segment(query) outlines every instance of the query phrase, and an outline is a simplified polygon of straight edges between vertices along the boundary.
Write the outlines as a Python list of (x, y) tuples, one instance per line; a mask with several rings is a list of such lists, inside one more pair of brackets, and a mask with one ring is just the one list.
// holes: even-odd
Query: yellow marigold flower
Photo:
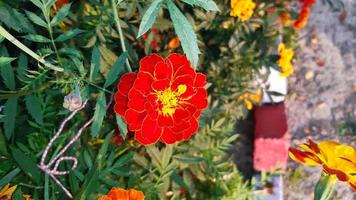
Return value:
[(342, 182), (346, 182), (356, 191), (356, 152), (355, 148), (332, 141), (325, 141), (317, 143), (313, 142), (310, 138), (307, 143), (298, 145), (301, 150), (294, 148), (289, 148), (289, 156), (294, 160), (300, 163), (312, 166), (322, 166), (325, 173)]
[(17, 185), (15, 185), (11, 187), (10, 186), (8, 183), (7, 185), (0, 190), (0, 199), (3, 200), (11, 200), (12, 198), (12, 196), (15, 191), (17, 187)]
[(31, 197), (31, 195), (24, 194), (26, 195), (23, 195), (24, 200), (33, 200)]
[(251, 0), (231, 0), (231, 10), (230, 15), (234, 17), (239, 17), (242, 22), (243, 20), (243, 22), (247, 20), (253, 15), (256, 4)]
[(259, 90), (255, 93), (254, 93), (247, 91), (242, 94), (239, 98), (239, 101), (244, 101), (245, 104), (248, 110), (251, 110), (253, 108), (253, 104), (255, 103), (259, 103), (261, 100), (261, 90)]
[(294, 53), (293, 49), (288, 49), (286, 48), (284, 43), (281, 43), (279, 46), (278, 51), (279, 49), (279, 58), (277, 62), (281, 69), (281, 74), (279, 74), (283, 77), (287, 77), (291, 75), (294, 71), (292, 63), (291, 64), (294, 54)]

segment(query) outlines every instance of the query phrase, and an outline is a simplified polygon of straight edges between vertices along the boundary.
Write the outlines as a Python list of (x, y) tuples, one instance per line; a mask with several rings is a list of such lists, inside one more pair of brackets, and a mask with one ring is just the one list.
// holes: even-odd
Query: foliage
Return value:
[[(79, 87), (82, 100), (88, 100), (88, 105), (71, 120), (50, 151), (50, 157), (54, 157), (83, 124), (93, 119), (92, 124), (66, 154), (78, 157), (78, 167), (66, 176), (59, 176), (59, 180), (74, 194), (74, 199), (98, 199), (99, 195), (106, 194), (112, 187), (133, 188), (143, 191), (147, 199), (247, 199), (250, 195), (250, 188), (236, 169), (228, 152), (229, 148), (239, 138), (234, 129), (235, 120), (244, 116), (245, 107), (237, 99), (246, 90), (258, 87), (253, 81), (262, 66), (278, 68), (276, 64), (280, 35), (289, 47), (295, 47), (295, 31), (290, 27), (278, 28), (279, 13), (288, 10), (283, 1), (259, 1), (252, 18), (245, 23), (229, 15), (228, 0), (219, 1), (185, 0), (178, 1), (168, 0), (138, 1), (94, 0), (74, 1), (54, 10), (55, 0), (0, 1), (0, 25), (34, 52), (30, 53), (23, 47), (0, 38), (0, 68), (1, 74), (0, 103), (4, 108), (0, 116), (2, 128), (0, 132), (0, 188), (9, 183), (19, 185), (13, 199), (21, 199), (23, 194), (31, 194), (33, 199), (67, 199), (66, 195), (51, 178), (40, 170), (37, 165), (46, 146), (57, 130), (61, 121), (71, 113), (63, 107), (63, 98)], [(210, 106), (203, 112), (198, 133), (188, 141), (172, 145), (158, 144), (144, 147), (133, 140), (123, 119), (114, 114), (111, 103), (119, 77), (126, 72), (138, 70), (140, 58), (157, 51), (164, 57), (174, 50), (167, 48), (168, 41), (177, 36), (181, 42), (182, 50), (177, 50), (185, 53), (192, 64), (207, 75), (209, 84)], [(60, 170), (71, 170), (71, 162), (59, 165)], [(121, 137), (125, 138), (124, 142), (116, 142)], [(271, 9), (275, 10), (270, 14), (266, 14)]]

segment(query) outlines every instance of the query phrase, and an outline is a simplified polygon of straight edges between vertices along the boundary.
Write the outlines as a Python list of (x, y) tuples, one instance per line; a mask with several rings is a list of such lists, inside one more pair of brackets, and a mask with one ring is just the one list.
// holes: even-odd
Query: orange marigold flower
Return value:
[(57, 10), (61, 9), (63, 6), (69, 3), (69, 0), (57, 0), (55, 3), (55, 7), (53, 7)]
[(310, 13), (310, 8), (306, 6), (303, 6), (299, 14), (298, 18), (293, 24), (293, 28), (299, 30), (297, 29), (301, 29), (304, 28), (308, 21)]
[(144, 200), (144, 196), (143, 192), (132, 189), (128, 190), (126, 190), (119, 188), (112, 188), (107, 195), (101, 196), (99, 200)]
[(184, 140), (188, 140), (198, 129), (198, 119), (203, 109), (207, 107), (207, 92), (205, 88), (206, 82), (206, 77), (204, 74), (195, 72), (187, 58), (179, 54), (171, 54), (165, 60), (157, 54), (154, 54), (144, 57), (140, 62), (139, 73), (127, 73), (122, 76), (118, 84), (118, 91), (115, 95), (115, 102), (114, 111), (123, 117), (127, 123), (129, 130), (135, 132), (135, 139), (142, 144), (146, 145), (155, 143), (159, 140), (164, 143), (169, 144)]
[(281, 12), (279, 16), (282, 24), (284, 26), (289, 26), (291, 23), (291, 17), (289, 13), (287, 12)]
[(312, 166), (322, 166), (325, 173), (329, 174), (329, 175), (338, 179), (339, 181), (346, 182), (356, 191), (356, 149), (350, 146), (343, 145), (333, 141), (325, 141), (317, 143), (314, 142), (310, 139), (308, 139), (307, 143), (298, 145), (301, 150), (294, 148), (289, 148), (289, 154), (292, 159), (300, 163)]
[(175, 49), (179, 47), (180, 45), (180, 41), (178, 37), (175, 37), (171, 39), (168, 44), (168, 48), (171, 49)]

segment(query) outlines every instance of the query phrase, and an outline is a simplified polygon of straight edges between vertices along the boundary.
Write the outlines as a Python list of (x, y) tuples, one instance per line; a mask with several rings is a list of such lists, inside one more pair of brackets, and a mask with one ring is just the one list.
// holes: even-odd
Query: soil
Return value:
[[(295, 74), (289, 78), (289, 89), (290, 93), (286, 100), (289, 128), (291, 135), (291, 145), (305, 142), (305, 138), (309, 137), (316, 141), (333, 140), (356, 147), (356, 1), (352, 0), (341, 0), (344, 4), (344, 10), (337, 4), (338, 0), (333, 0), (335, 7), (322, 3), (328, 1), (317, 1), (317, 3), (313, 8), (308, 25), (301, 31), (299, 43), (300, 47), (297, 51), (297, 58), (295, 64)], [(285, 176), (285, 200), (309, 200), (313, 199), (313, 189), (320, 175), (321, 170), (317, 166), (316, 168), (299, 165), (290, 160), (288, 166), (288, 172)], [(345, 183), (338, 182), (337, 187), (332, 199), (351, 200), (356, 200), (356, 193)]]

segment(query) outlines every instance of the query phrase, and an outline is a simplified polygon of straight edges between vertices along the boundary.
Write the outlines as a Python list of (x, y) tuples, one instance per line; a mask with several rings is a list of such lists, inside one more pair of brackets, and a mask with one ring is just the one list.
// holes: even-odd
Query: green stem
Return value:
[(53, 83), (51, 82), (47, 82), (34, 89), (29, 90), (21, 91), (15, 93), (11, 93), (2, 95), (0, 95), (0, 100), (12, 98), (10, 97), (16, 97), (25, 96), (33, 93), (37, 93), (41, 91), (50, 87)]
[(334, 186), (336, 182), (336, 177), (332, 176), (329, 175), (323, 172), (315, 188), (314, 193), (314, 200), (326, 200), (330, 199), (331, 195), (333, 191)]
[[(117, 30), (119, 34), (121, 46), (122, 47), (122, 51), (125, 52), (127, 51), (125, 44), (123, 33), (120, 22), (118, 15), (117, 8), (116, 9), (117, 3), (116, 5), (116, 0), (111, 0), (111, 2), (114, 18)], [(126, 60), (127, 70), (130, 72), (132, 72), (132, 69), (129, 62), (128, 57)], [(121, 2), (120, 0), (119, 4)]]
[(2, 27), (1, 25), (0, 27), (0, 34), (20, 49), (45, 66), (55, 71), (61, 72), (65, 71), (63, 69), (53, 65), (45, 60), (40, 56), (34, 52), (22, 43), (19, 41)]

